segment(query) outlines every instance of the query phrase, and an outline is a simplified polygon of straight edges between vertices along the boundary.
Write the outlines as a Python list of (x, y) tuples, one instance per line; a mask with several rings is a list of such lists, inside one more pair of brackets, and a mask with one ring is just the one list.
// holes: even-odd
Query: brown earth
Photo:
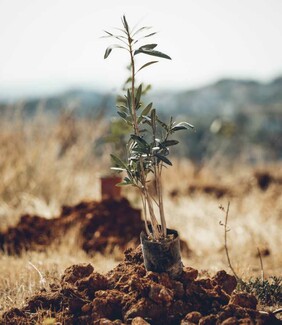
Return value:
[[(141, 218), (141, 214), (140, 210), (132, 208), (128, 200), (124, 198), (118, 200), (106, 199), (99, 202), (94, 201), (82, 202), (74, 206), (63, 206), (59, 217), (48, 219), (39, 216), (23, 215), (15, 226), (9, 228), (0, 234), (0, 250), (6, 251), (10, 255), (19, 255), (24, 251), (34, 250), (37, 251), (43, 251), (51, 245), (60, 243), (69, 230), (73, 227), (79, 227), (78, 243), (84, 251), (91, 255), (96, 252), (107, 253), (112, 253), (116, 247), (122, 252), (129, 247), (136, 247), (139, 243), (140, 232), (144, 229), (144, 222)], [(181, 241), (182, 252), (185, 257), (191, 253), (185, 241)]]
[(256, 309), (258, 300), (252, 295), (240, 292), (234, 292), (237, 283), (235, 277), (228, 274), (224, 271), (220, 271), (212, 278), (198, 278), (198, 271), (189, 267), (184, 268), (183, 272), (178, 279), (173, 280), (165, 273), (160, 274), (146, 271), (143, 264), (143, 260), (140, 245), (136, 250), (130, 249), (125, 252), (125, 260), (112, 270), (104, 275), (97, 273), (90, 264), (84, 264), (74, 265), (66, 269), (61, 280), (27, 300), (26, 304), (22, 309), (14, 308), (4, 313), (0, 325), (49, 323), (50, 324), (95, 324), (127, 324), (180, 325), (197, 324), (202, 325), (225, 324), (267, 324), (271, 325), (282, 324), (273, 314), (260, 312)]
[(215, 198), (220, 199), (224, 197), (230, 198), (235, 197), (241, 197), (253, 190), (257, 188), (264, 192), (268, 190), (271, 185), (275, 185), (278, 189), (282, 184), (282, 177), (278, 175), (278, 176), (266, 170), (257, 170), (253, 172), (247, 180), (240, 181), (240, 184), (235, 183), (233, 184), (225, 184), (225, 185), (214, 180), (199, 179), (195, 181), (191, 181), (189, 185), (183, 189), (175, 188), (171, 189), (169, 193), (170, 198), (175, 199), (181, 196), (185, 196), (187, 195), (191, 196), (200, 194), (204, 194)]
[(255, 180), (256, 178), (257, 185), (260, 189), (264, 191), (268, 189), (268, 188), (271, 184), (282, 185), (282, 178), (276, 175), (274, 175), (267, 171), (256, 171), (254, 174)]
[(15, 226), (9, 228), (0, 234), (0, 248), (10, 254), (20, 254), (24, 251), (31, 250), (42, 251), (52, 244), (60, 242), (66, 234), (68, 230), (74, 227), (79, 227), (79, 241), (86, 252), (89, 253), (97, 251), (101, 252), (110, 251), (116, 246), (123, 250), (129, 246), (137, 246), (140, 232), (144, 229), (140, 211), (131, 207), (128, 201), (125, 198), (118, 200), (107, 199), (100, 202), (91, 201), (87, 202), (82, 202), (74, 206), (63, 206), (59, 217), (48, 219), (39, 216), (23, 215)]

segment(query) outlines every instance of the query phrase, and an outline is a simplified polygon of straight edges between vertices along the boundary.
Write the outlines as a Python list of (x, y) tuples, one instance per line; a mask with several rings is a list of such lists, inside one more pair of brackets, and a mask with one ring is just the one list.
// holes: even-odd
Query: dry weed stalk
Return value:
[(228, 265), (235, 277), (238, 282), (242, 281), (241, 280), (235, 271), (231, 263), (231, 259), (230, 259), (228, 247), (227, 240), (227, 233), (231, 230), (229, 229), (228, 228), (228, 221), (230, 205), (230, 201), (228, 201), (227, 210), (225, 210), (223, 206), (220, 206), (220, 209), (225, 212), (225, 216), (224, 223), (220, 222), (220, 226), (221, 224), (224, 228), (224, 247), (228, 264)]

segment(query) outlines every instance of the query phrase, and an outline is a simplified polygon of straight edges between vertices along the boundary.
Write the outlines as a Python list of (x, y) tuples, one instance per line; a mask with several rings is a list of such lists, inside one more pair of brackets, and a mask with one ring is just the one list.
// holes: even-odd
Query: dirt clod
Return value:
[(184, 268), (183, 274), (177, 279), (172, 279), (165, 273), (160, 274), (146, 271), (144, 267), (140, 245), (136, 250), (128, 249), (125, 253), (125, 260), (105, 275), (97, 273), (90, 264), (80, 264), (67, 268), (59, 284), (51, 286), (30, 298), (22, 309), (12, 309), (4, 313), (3, 317), (0, 321), (0, 325), (25, 324), (35, 324), (45, 317), (53, 317), (58, 322), (69, 324), (109, 324), (114, 325), (129, 324), (142, 325), (149, 324), (153, 325), (224, 324), (282, 324), (271, 314), (262, 314), (256, 310), (256, 298), (250, 294), (236, 293), (232, 290), (234, 282), (232, 277), (222, 271), (212, 278), (199, 279), (197, 270), (190, 268)]
[[(78, 237), (76, 241), (87, 254), (92, 255), (98, 252), (111, 254), (114, 250), (118, 249), (121, 253), (128, 248), (136, 248), (140, 241), (139, 237), (141, 232), (145, 227), (142, 219), (140, 210), (133, 208), (127, 199), (123, 198), (118, 200), (110, 199), (105, 199), (100, 202), (90, 201), (84, 201), (74, 206), (63, 206), (60, 216), (50, 219), (38, 216), (27, 215), (23, 215), (16, 226), (9, 228), (0, 234), (0, 250), (6, 251), (10, 255), (19, 255), (25, 251), (44, 251), (51, 245), (59, 244), (67, 234), (69, 230), (74, 228), (78, 229)], [(182, 256), (189, 256), (191, 251), (186, 242), (181, 239), (181, 246)]]
[(244, 292), (238, 292), (240, 293), (235, 293), (231, 295), (230, 302), (230, 304), (238, 305), (238, 306), (247, 308), (252, 309), (256, 309), (258, 302), (255, 296), (251, 294)]
[(230, 294), (233, 292), (237, 285), (237, 281), (235, 277), (226, 273), (224, 270), (222, 270), (218, 272), (217, 273), (213, 278), (213, 279), (216, 283), (222, 287), (226, 293)]
[(135, 317), (132, 321), (132, 323), (130, 324), (135, 325), (151, 325), (142, 318), (140, 317)]

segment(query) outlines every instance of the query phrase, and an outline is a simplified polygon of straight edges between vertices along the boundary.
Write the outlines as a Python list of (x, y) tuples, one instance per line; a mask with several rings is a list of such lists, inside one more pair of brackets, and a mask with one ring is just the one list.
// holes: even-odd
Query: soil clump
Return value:
[[(98, 252), (105, 254), (110, 254), (117, 249), (120, 253), (116, 257), (120, 255), (122, 260), (122, 252), (130, 247), (134, 248), (138, 246), (140, 242), (140, 232), (145, 229), (144, 222), (141, 217), (141, 211), (132, 207), (126, 197), (118, 200), (110, 199), (105, 199), (100, 202), (92, 201), (85, 201), (73, 206), (63, 206), (60, 215), (57, 217), (49, 219), (35, 215), (23, 215), (15, 226), (9, 228), (0, 234), (0, 249), (10, 255), (19, 255), (25, 251), (44, 251), (51, 245), (58, 245), (73, 227), (78, 227), (78, 235), (77, 242), (87, 254), (92, 255)], [(181, 247), (182, 255), (188, 257), (192, 252), (185, 241), (181, 239)]]
[(23, 215), (15, 226), (9, 228), (0, 234), (0, 249), (6, 252), (10, 255), (19, 255), (24, 251), (43, 251), (52, 244), (59, 244), (67, 233), (73, 227), (79, 227), (78, 242), (87, 253), (102, 252), (111, 252), (116, 246), (122, 251), (131, 246), (137, 246), (139, 242), (139, 234), (144, 228), (144, 223), (141, 217), (140, 211), (131, 207), (127, 199), (124, 198), (119, 200), (107, 199), (100, 202), (91, 201), (87, 202), (85, 201), (73, 206), (63, 206), (60, 216), (49, 219), (35, 215)]
[(74, 265), (66, 269), (61, 280), (27, 300), (26, 304), (22, 309), (14, 308), (4, 313), (0, 325), (25, 324), (36, 324), (40, 321), (50, 324), (60, 322), (64, 324), (100, 324), (119, 325), (123, 324), (182, 325), (197, 324), (201, 325), (228, 324), (267, 324), (271, 325), (282, 324), (272, 313), (262, 313), (257, 310), (257, 299), (252, 295), (246, 293), (234, 291), (237, 285), (235, 277), (228, 274), (224, 271), (218, 272), (214, 277), (198, 279), (198, 270), (186, 266), (179, 278), (173, 280), (165, 273), (160, 274), (146, 271), (144, 267), (142, 254), (140, 246), (138, 248), (125, 251), (125, 260), (105, 275), (97, 273), (92, 265), (88, 264)]

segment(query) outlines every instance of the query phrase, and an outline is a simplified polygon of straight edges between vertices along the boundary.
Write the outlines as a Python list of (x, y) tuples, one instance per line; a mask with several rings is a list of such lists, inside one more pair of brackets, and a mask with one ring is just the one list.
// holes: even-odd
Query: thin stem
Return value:
[(227, 242), (227, 236), (228, 228), (227, 230), (228, 220), (230, 204), (230, 200), (228, 203), (227, 209), (225, 214), (224, 231), (224, 246), (228, 263), (229, 266), (235, 277), (238, 282), (240, 281), (240, 279), (234, 269), (231, 263), (231, 261), (229, 255), (228, 247)]
[(157, 201), (153, 196), (153, 195), (149, 193), (150, 198), (153, 200), (157, 207), (159, 207), (159, 203)]
[[(129, 49), (131, 64), (131, 111), (133, 118), (133, 123), (134, 131), (135, 135), (139, 136), (140, 133), (139, 130), (137, 119), (136, 109), (135, 96), (135, 64), (133, 51), (132, 44), (133, 40), (128, 29), (126, 29), (127, 32)], [(144, 197), (147, 202), (150, 216), (153, 233), (153, 237), (158, 240), (160, 237), (160, 235), (158, 227), (158, 223), (154, 213), (154, 211), (151, 199), (149, 195), (148, 194), (148, 189), (146, 185), (146, 177), (143, 164), (143, 160), (141, 157), (140, 161), (141, 177), (141, 183), (143, 187), (143, 193)]]
[(166, 237), (167, 235), (167, 230), (165, 216), (163, 202), (162, 184), (161, 179), (161, 166), (158, 166), (158, 176), (156, 180), (157, 189), (159, 201), (159, 208), (161, 223), (163, 236)]
[(131, 42), (132, 42), (130, 35), (128, 35), (129, 47), (130, 56), (131, 62), (131, 99), (132, 101), (131, 106), (131, 110), (133, 117), (134, 134), (139, 136), (139, 130), (138, 126), (136, 113), (135, 98), (135, 64), (132, 46)]
[(153, 235), (154, 239), (159, 240), (161, 236), (158, 226), (158, 224), (154, 211), (152, 202), (150, 197), (148, 194), (148, 189), (145, 189), (143, 192), (146, 200), (148, 204), (149, 213), (150, 213), (151, 222), (153, 233)]
[(148, 226), (147, 212), (147, 208), (146, 201), (142, 192), (141, 193), (141, 197), (143, 208), (144, 213), (145, 227), (146, 232), (148, 237), (152, 236), (151, 235), (151, 233)]

